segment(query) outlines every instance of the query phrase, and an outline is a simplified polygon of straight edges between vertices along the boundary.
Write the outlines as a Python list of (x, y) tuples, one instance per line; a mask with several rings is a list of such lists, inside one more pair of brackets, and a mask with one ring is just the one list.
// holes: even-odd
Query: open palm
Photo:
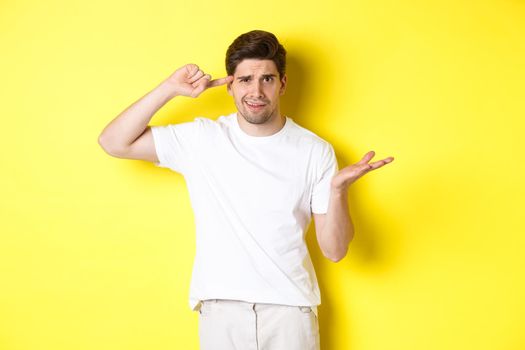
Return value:
[(362, 176), (372, 170), (378, 169), (384, 165), (393, 161), (394, 157), (388, 157), (384, 159), (371, 163), (368, 162), (374, 157), (375, 153), (374, 151), (369, 151), (371, 152), (366, 153), (362, 159), (358, 162), (354, 164), (348, 166), (344, 168), (337, 172), (332, 179), (331, 184), (333, 189), (340, 190), (344, 190), (348, 188), (348, 186), (354, 182)]

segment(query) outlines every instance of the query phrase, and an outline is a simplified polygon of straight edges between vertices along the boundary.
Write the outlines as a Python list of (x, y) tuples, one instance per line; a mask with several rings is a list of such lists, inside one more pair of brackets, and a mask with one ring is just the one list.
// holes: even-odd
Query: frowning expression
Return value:
[(286, 74), (280, 80), (276, 65), (272, 60), (250, 59), (243, 59), (237, 66), (233, 75), (234, 79), (227, 87), (228, 92), (234, 99), (238, 111), (244, 118), (247, 121), (254, 124), (262, 124), (270, 120), (280, 117), (280, 108), (279, 101), (280, 95), (283, 95), (286, 87)]

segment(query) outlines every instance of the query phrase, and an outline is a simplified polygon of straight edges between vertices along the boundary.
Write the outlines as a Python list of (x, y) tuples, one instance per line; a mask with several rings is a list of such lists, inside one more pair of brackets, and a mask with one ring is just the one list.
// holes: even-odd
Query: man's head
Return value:
[(262, 124), (275, 117), (280, 118), (279, 97), (284, 94), (287, 77), (285, 72), (286, 64), (286, 50), (278, 41), (274, 34), (260, 30), (255, 30), (243, 34), (236, 38), (229, 47), (226, 54), (226, 69), (228, 74), (233, 76), (234, 80), (227, 85), (228, 93), (233, 96), (239, 113), (249, 122), (255, 124)]

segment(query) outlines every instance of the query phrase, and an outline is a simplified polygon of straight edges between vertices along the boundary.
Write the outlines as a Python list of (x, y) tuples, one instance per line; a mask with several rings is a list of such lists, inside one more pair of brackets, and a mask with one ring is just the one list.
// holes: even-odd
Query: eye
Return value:
[(240, 80), (242, 82), (246, 82), (250, 79), (249, 78), (245, 78)]
[(273, 77), (265, 77), (265, 80), (269, 81), (273, 80)]

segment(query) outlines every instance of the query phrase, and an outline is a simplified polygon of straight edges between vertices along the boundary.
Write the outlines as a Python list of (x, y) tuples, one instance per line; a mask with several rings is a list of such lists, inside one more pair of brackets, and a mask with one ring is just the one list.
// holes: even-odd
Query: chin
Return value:
[(263, 124), (267, 122), (271, 117), (272, 116), (267, 114), (253, 115), (249, 113), (243, 112), (242, 115), (244, 119), (250, 123), (255, 124)]

